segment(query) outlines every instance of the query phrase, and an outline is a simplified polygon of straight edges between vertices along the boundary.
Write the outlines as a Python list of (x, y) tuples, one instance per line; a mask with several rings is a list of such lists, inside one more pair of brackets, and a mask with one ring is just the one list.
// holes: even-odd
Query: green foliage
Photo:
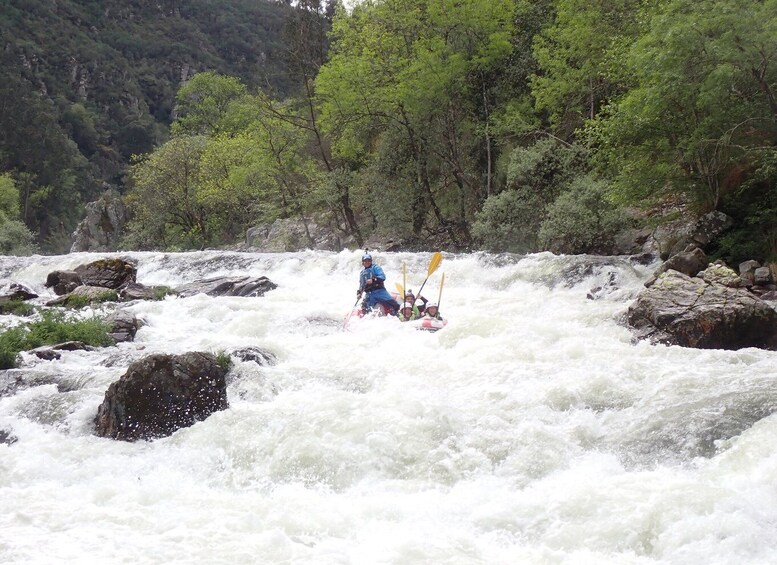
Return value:
[(176, 293), (172, 288), (165, 286), (159, 286), (154, 288), (154, 295), (153, 300), (162, 300), (166, 297), (171, 295), (175, 295)]
[(117, 302), (119, 299), (118, 294), (116, 290), (109, 289), (93, 297), (77, 294), (73, 295), (69, 295), (65, 304), (68, 308), (76, 309), (80, 309), (87, 306), (107, 302)]
[(720, 208), (735, 220), (735, 226), (725, 233), (713, 255), (722, 258), (730, 265), (736, 265), (743, 261), (755, 258), (762, 261), (777, 261), (777, 185), (777, 150), (761, 152), (754, 161), (750, 170), (742, 171), (746, 178), (735, 191), (726, 194)]
[[(507, 169), (506, 191), (487, 199), (473, 226), (473, 234), (478, 242), (493, 251), (510, 251), (523, 253), (546, 249), (557, 251), (573, 247), (591, 251), (595, 238), (593, 234), (583, 237), (580, 233), (586, 229), (590, 231), (596, 225), (612, 230), (607, 214), (591, 200), (593, 193), (602, 199), (605, 195), (604, 185), (587, 179), (586, 151), (578, 146), (565, 144), (548, 137), (528, 147), (517, 148), (512, 151)], [(579, 198), (581, 201), (573, 212), (579, 216), (573, 225), (561, 225), (560, 210), (569, 210), (570, 203)], [(593, 218), (582, 218), (583, 210)], [(602, 221), (597, 225), (594, 219), (600, 216)], [(612, 235), (602, 234), (603, 241)]]
[(733, 0), (671, 0), (653, 16), (648, 30), (631, 48), (627, 61), (636, 85), (619, 100), (611, 105), (599, 120), (589, 127), (589, 140), (598, 146), (597, 158), (602, 168), (614, 175), (622, 199), (631, 202), (646, 202), (648, 196), (666, 193), (685, 194), (702, 212), (717, 208), (729, 187), (727, 178), (751, 160), (751, 152), (774, 143), (777, 138), (777, 106), (774, 102), (777, 72), (768, 55), (777, 48), (777, 1), (741, 2)]
[(21, 300), (13, 300), (0, 303), (0, 315), (30, 316), (37, 311), (36, 307), (28, 303)]
[[(373, 157), (384, 160), (376, 168), (385, 168), (386, 147), (397, 148), (390, 169), (408, 173), (400, 191), (408, 194), (393, 193), (409, 217), (412, 234), (419, 237), (424, 228), (435, 229), (440, 225), (454, 235), (452, 217), (458, 225), (465, 226), (482, 195), (482, 175), (475, 173), (477, 156), (484, 143), (490, 144), (490, 108), (481, 113), (481, 99), (490, 103), (494, 96), (487, 86), (489, 76), (508, 60), (512, 52), (513, 2), (479, 0), (468, 2), (416, 0), (360, 3), (349, 15), (339, 11), (333, 25), (333, 42), (329, 61), (322, 67), (316, 80), (316, 93), (320, 102), (322, 128), (332, 137), (333, 153), (337, 157), (365, 167)], [(374, 217), (384, 210), (369, 207), (363, 212)], [(385, 188), (394, 189), (390, 178)]]
[(17, 366), (17, 357), (19, 352), (36, 348), (45, 345), (52, 345), (68, 341), (81, 341), (88, 345), (97, 346), (107, 346), (113, 344), (113, 340), (108, 334), (109, 328), (102, 320), (97, 318), (81, 319), (67, 316), (62, 312), (51, 310), (46, 310), (41, 312), (40, 320), (20, 325), (0, 333), (0, 369), (7, 369)]
[(607, 102), (624, 91), (630, 83), (630, 73), (625, 64), (625, 56), (638, 33), (643, 15), (644, 0), (555, 0), (556, 17), (553, 24), (534, 37), (534, 52), (539, 69), (532, 79), (532, 90), (538, 110), (548, 112), (552, 124), (564, 137), (570, 137), (586, 118), (593, 119)]
[(216, 356), (216, 362), (224, 371), (228, 371), (234, 364), (232, 359), (230, 355), (224, 351), (219, 351)]
[(606, 254), (610, 252), (616, 234), (623, 224), (623, 219), (617, 208), (607, 200), (608, 187), (604, 183), (589, 176), (575, 179), (571, 184), (568, 190), (563, 193), (548, 207), (547, 216), (540, 227), (539, 242), (542, 247), (553, 252), (568, 254), (591, 253)]
[(70, 244), (69, 235), (83, 216), (83, 204), (96, 198), (105, 182), (123, 189), (124, 175), (131, 155), (149, 152), (166, 139), (174, 110), (176, 88), (188, 79), (191, 69), (211, 69), (239, 77), (248, 85), (263, 85), (284, 96), (291, 94), (293, 86), (289, 71), (284, 67), (283, 30), (295, 10), (285, 3), (248, 0), (206, 0), (145, 2), (124, 0), (35, 2), (28, 0), (3, 0), (0, 26), (3, 48), (0, 52), (0, 99), (4, 104), (0, 117), (0, 172), (11, 171), (16, 178), (27, 174), (28, 182), (20, 185), (21, 218), (37, 235), (45, 251), (65, 252)]
[(176, 96), (178, 104), (178, 117), (172, 128), (173, 133), (191, 135), (208, 135), (218, 133), (219, 124), (230, 102), (246, 94), (246, 88), (237, 78), (219, 75), (213, 72), (197, 73), (193, 78), (180, 88)]
[(18, 219), (19, 215), (19, 193), (14, 180), (9, 173), (0, 174), (0, 217), (7, 219)]
[(537, 250), (537, 233), (539, 226), (537, 219), (537, 210), (541, 203), (535, 193), (523, 193), (517, 190), (507, 190), (499, 194), (488, 198), (484, 204), (473, 226), (472, 233), (476, 240), (484, 249), (494, 252), (504, 252), (508, 251), (520, 253), (532, 252)]
[(25, 224), (17, 220), (0, 221), (0, 254), (4, 255), (21, 256), (28, 256), (37, 252), (38, 248), (34, 241), (34, 234), (27, 228)]

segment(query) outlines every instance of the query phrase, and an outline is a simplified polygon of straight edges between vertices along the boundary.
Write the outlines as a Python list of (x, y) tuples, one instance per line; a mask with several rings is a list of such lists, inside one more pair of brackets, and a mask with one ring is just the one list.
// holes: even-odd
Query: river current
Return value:
[[(89, 352), (66, 352), (59, 361), (26, 360), (19, 373), (32, 385), (0, 400), (0, 426), (18, 441), (0, 445), (0, 563), (9, 564), (452, 564), (764, 564), (777, 562), (777, 352), (701, 350), (637, 343), (618, 320), (655, 267), (633, 264), (626, 258), (447, 254), (422, 291), (450, 322), (438, 333), (420, 332), (389, 318), (342, 321), (355, 304), (360, 252), (260, 254), (207, 252), (189, 253), (133, 253), (140, 284), (172, 286), (217, 275), (267, 276), (279, 287), (258, 298), (196, 296), (130, 304), (126, 307), (145, 322), (133, 342)], [(228, 377), (229, 408), (161, 440), (126, 443), (93, 436), (93, 420), (107, 388), (135, 360), (154, 352), (227, 351), (256, 346), (278, 357), (272, 367), (237, 360)], [(111, 255), (82, 253), (54, 257), (0, 258), (0, 274), (34, 288), (43, 301), (54, 297), (43, 285), (47, 274)], [(431, 254), (375, 253), (392, 289), (407, 267), (408, 287), (417, 291), (426, 276)]]

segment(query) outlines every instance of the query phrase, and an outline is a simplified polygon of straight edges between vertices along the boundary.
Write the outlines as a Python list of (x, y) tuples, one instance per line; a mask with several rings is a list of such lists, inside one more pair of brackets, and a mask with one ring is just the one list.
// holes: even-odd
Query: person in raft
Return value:
[(429, 318), (433, 318), (439, 320), (443, 319), (439, 312), (438, 305), (435, 303), (427, 303), (425, 311), (425, 317)]
[(409, 302), (405, 302), (399, 312), (399, 320), (402, 322), (408, 321), (412, 321), (418, 319), (417, 309)]
[(373, 264), (372, 257), (369, 253), (365, 253), (362, 257), (362, 264), (363, 268), (360, 274), (359, 281), (359, 289), (357, 292), (357, 298), (361, 298), (363, 293), (365, 294), (365, 299), (362, 304), (362, 310), (365, 312), (370, 311), (378, 303), (382, 304), (389, 315), (396, 315), (399, 308), (399, 304), (387, 291), (384, 286), (385, 276), (384, 272), (380, 266)]
[(407, 290), (404, 298), (404, 302), (408, 302), (412, 304), (417, 318), (423, 316), (428, 300), (424, 297), (420, 295), (417, 299), (411, 290)]

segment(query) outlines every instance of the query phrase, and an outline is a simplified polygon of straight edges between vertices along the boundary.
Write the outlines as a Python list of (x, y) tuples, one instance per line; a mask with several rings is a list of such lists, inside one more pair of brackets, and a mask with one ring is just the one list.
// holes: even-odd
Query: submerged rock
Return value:
[(262, 296), (268, 291), (277, 288), (277, 285), (271, 281), (266, 277), (255, 277), (245, 276), (243, 277), (219, 277), (197, 281), (185, 284), (175, 289), (176, 293), (183, 297), (187, 297), (202, 293), (212, 296), (232, 296), (255, 297)]
[(274, 354), (256, 347), (246, 347), (232, 350), (229, 354), (240, 360), (245, 362), (252, 361), (261, 366), (271, 366), (277, 364), (277, 358)]
[(133, 363), (128, 367), (127, 372), (109, 387), (95, 419), (97, 435), (127, 441), (158, 438), (171, 435), (177, 430), (203, 420), (213, 413), (228, 408), (225, 378), (226, 370), (221, 367), (213, 355), (200, 352), (191, 352), (180, 355), (154, 354)]

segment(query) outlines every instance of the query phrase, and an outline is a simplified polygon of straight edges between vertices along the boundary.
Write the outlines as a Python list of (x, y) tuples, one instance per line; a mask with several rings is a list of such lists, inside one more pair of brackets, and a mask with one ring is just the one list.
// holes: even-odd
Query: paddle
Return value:
[(402, 299), (403, 303), (407, 287), (406, 280), (406, 264), (407, 263), (403, 262), (403, 281), (402, 290), (400, 295)]
[(357, 298), (357, 299), (346, 318), (345, 319), (343, 326), (343, 330), (345, 330), (350, 319), (358, 304), (361, 299), (361, 295), (360, 294)]
[(443, 271), (440, 286), (439, 294), (437, 303), (438, 307), (438, 311), (439, 313), (439, 308), (441, 301), (441, 297), (444, 284), (445, 277), (445, 273)]
[(442, 253), (438, 251), (433, 255), (429, 265), (426, 278), (422, 284), (416, 296), (421, 297), (421, 291), (431, 275), (438, 269), (443, 258)]

